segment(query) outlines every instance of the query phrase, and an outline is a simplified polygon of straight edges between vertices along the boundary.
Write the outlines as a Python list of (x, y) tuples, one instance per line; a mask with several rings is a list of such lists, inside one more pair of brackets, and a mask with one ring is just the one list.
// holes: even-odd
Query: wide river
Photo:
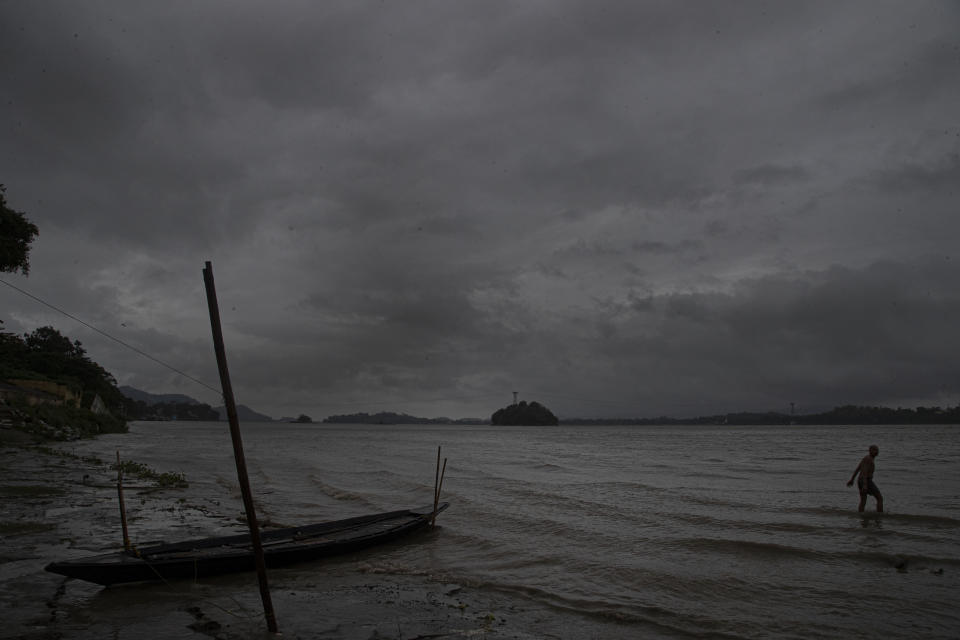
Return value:
[[(442, 493), (451, 507), (439, 517), (442, 528), (423, 543), (391, 545), (385, 553), (362, 553), (364, 571), (423, 576), (438, 582), (462, 584), (546, 609), (565, 619), (566, 637), (721, 638), (955, 638), (960, 636), (960, 426), (610, 427), (507, 428), (503, 427), (255, 424), (242, 425), (248, 468), (261, 519), (288, 526), (431, 503), (438, 445), (448, 460)], [(137, 504), (130, 505), (134, 540), (188, 538), (244, 529), (237, 519), (241, 506), (228, 430), (225, 423), (137, 423), (130, 432), (69, 445), (75, 452), (110, 459), (118, 447), (124, 457), (163, 471), (183, 472), (190, 483), (184, 498), (213, 517), (205, 519), (136, 519)], [(869, 445), (880, 445), (875, 480), (885, 495), (886, 514), (857, 514), (857, 492), (845, 484)]]

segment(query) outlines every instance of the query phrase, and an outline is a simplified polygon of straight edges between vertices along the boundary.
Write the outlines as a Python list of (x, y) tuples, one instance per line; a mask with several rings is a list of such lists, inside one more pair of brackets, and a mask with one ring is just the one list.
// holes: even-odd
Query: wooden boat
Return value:
[[(44, 567), (47, 571), (104, 585), (153, 580), (204, 577), (255, 569), (254, 557), (249, 533), (224, 537), (200, 539), (170, 544), (161, 544), (132, 550), (52, 563)], [(310, 525), (261, 532), (261, 540), (266, 566), (275, 567), (350, 552), (396, 539), (428, 525), (433, 515), (433, 505), (417, 509), (401, 510)], [(446, 510), (448, 502), (438, 504), (437, 512)]]

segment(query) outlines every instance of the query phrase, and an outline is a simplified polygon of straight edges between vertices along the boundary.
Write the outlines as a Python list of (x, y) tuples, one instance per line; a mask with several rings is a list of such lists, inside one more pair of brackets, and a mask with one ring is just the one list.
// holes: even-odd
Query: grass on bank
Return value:
[[(159, 472), (145, 464), (129, 460), (121, 460), (119, 468), (125, 476), (133, 476), (141, 480), (153, 483), (157, 488), (185, 488), (189, 486), (184, 473), (164, 472)], [(51, 456), (78, 461), (93, 466), (98, 466), (116, 472), (118, 468), (117, 463), (106, 464), (99, 458), (95, 456), (82, 456), (68, 451), (41, 445), (33, 448), (41, 453)]]
[[(185, 488), (189, 486), (184, 473), (165, 472), (161, 473), (154, 470), (145, 464), (132, 461), (121, 461), (119, 467), (124, 475), (133, 475), (142, 480), (153, 482), (156, 486), (166, 488)], [(116, 471), (118, 465), (114, 464), (110, 467)]]

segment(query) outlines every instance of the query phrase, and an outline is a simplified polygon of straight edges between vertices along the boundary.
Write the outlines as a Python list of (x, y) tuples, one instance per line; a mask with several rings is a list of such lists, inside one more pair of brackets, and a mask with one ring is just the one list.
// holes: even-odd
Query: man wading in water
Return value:
[(859, 472), (859, 479), (857, 480), (860, 497), (860, 501), (858, 511), (863, 512), (865, 507), (868, 495), (874, 495), (877, 505), (877, 512), (883, 512), (883, 498), (881, 493), (873, 481), (873, 477), (875, 469), (875, 458), (879, 452), (877, 445), (871, 445), (867, 456), (862, 459), (847, 484), (851, 487)]

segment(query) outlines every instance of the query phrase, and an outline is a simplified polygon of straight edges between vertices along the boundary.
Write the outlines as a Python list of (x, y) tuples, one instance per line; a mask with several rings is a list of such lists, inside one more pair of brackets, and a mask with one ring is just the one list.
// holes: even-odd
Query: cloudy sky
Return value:
[[(812, 412), (843, 404), (960, 404), (960, 5), (954, 2), (564, 2), (23, 2), (0, 2), (0, 177), (9, 203), (39, 226), (29, 276), (2, 274), (13, 284), (216, 388), (218, 384), (201, 270), (212, 261), (236, 400), (272, 416), (392, 411), (424, 416), (487, 417), (513, 397), (541, 401), (561, 417), (691, 416), (739, 410)], [(119, 382), (155, 393), (184, 393), (216, 406), (218, 395), (0, 284), (0, 320), (18, 334), (51, 324), (82, 344)]]

